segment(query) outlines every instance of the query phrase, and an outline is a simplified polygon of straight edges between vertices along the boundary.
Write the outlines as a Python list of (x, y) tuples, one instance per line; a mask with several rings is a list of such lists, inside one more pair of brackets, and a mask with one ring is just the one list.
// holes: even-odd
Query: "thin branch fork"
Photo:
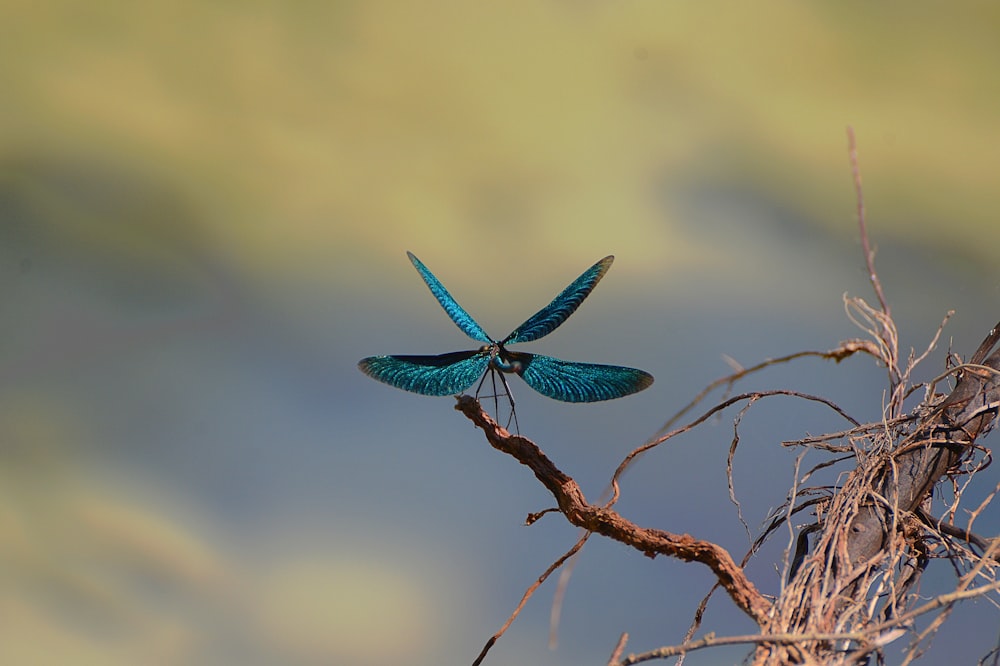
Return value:
[(665, 555), (687, 561), (696, 561), (709, 567), (737, 606), (761, 626), (765, 623), (772, 605), (757, 589), (725, 549), (713, 543), (684, 534), (679, 535), (662, 530), (641, 527), (626, 519), (612, 509), (589, 504), (576, 481), (559, 470), (532, 441), (520, 436), (514, 436), (501, 427), (485, 412), (474, 398), (463, 395), (457, 397), (456, 409), (464, 413), (477, 427), (481, 428), (493, 448), (512, 456), (522, 464), (530, 468), (538, 479), (552, 494), (563, 514), (570, 523), (585, 530), (603, 535), (633, 547), (650, 557)]

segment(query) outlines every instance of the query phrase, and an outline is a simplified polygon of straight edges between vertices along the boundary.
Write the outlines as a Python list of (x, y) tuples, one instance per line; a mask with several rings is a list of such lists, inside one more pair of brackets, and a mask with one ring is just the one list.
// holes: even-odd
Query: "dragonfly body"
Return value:
[(471, 338), (485, 344), (476, 350), (453, 352), (434, 356), (412, 355), (373, 356), (361, 360), (358, 365), (362, 372), (377, 380), (408, 391), (435, 396), (454, 395), (467, 390), (488, 372), (497, 372), (510, 393), (502, 374), (516, 374), (537, 391), (551, 398), (568, 402), (593, 402), (617, 398), (645, 389), (653, 383), (653, 377), (642, 370), (620, 366), (565, 361), (547, 356), (508, 350), (506, 345), (532, 341), (550, 333), (575, 311), (609, 269), (613, 260), (611, 255), (596, 263), (566, 288), (547, 306), (528, 319), (503, 340), (494, 340), (457, 302), (422, 262), (409, 252), (408, 256), (432, 293), (455, 324)]

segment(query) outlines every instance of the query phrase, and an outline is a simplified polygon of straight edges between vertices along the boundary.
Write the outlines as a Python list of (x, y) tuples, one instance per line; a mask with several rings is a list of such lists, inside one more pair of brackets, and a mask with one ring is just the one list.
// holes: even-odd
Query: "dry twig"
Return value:
[[(865, 262), (878, 307), (845, 295), (846, 314), (868, 334), (868, 339), (848, 340), (828, 352), (800, 352), (741, 369), (709, 385), (663, 426), (655, 438), (631, 451), (611, 476), (611, 498), (605, 503), (589, 504), (575, 481), (559, 470), (531, 440), (512, 435), (490, 418), (473, 398), (460, 395), (456, 407), (482, 429), (491, 445), (529, 468), (554, 497), (560, 513), (585, 534), (530, 587), (505, 625), (486, 643), (476, 665), (511, 624), (535, 589), (596, 533), (630, 546), (650, 557), (661, 555), (702, 563), (714, 573), (717, 582), (702, 601), (683, 643), (622, 658), (628, 634), (622, 635), (608, 663), (617, 666), (670, 657), (709, 647), (742, 643), (754, 645), (753, 664), (863, 664), (875, 654), (882, 663), (881, 649), (907, 633), (913, 634), (904, 663), (916, 658), (959, 601), (1000, 591), (997, 574), (1000, 537), (988, 540), (971, 533), (973, 524), (1000, 490), (1000, 484), (968, 514), (965, 527), (953, 524), (969, 481), (990, 463), (991, 455), (977, 442), (995, 423), (1000, 405), (1000, 322), (993, 328), (966, 364), (961, 363), (925, 385), (912, 382), (913, 371), (935, 349), (949, 313), (923, 352), (899, 355), (899, 335), (874, 263), (875, 253), (870, 245), (854, 133), (848, 129), (850, 159), (857, 199), (857, 216)], [(784, 503), (775, 510), (739, 565), (724, 548), (698, 537), (638, 526), (612, 509), (621, 495), (621, 476), (643, 453), (695, 428), (723, 410), (739, 404), (727, 466), (730, 496), (743, 520), (732, 480), (733, 455), (739, 442), (740, 421), (756, 400), (784, 395), (825, 405), (852, 424), (847, 430), (782, 443), (837, 454), (801, 472), (802, 454), (796, 459), (792, 486)], [(861, 351), (888, 369), (887, 399), (880, 422), (860, 424), (830, 399), (783, 389), (728, 396), (683, 427), (674, 424), (720, 386), (728, 393), (741, 379), (764, 368), (812, 356), (838, 361)], [(780, 595), (772, 601), (761, 594), (742, 569), (753, 555), (784, 524), (789, 530)], [(735, 604), (759, 625), (758, 635), (694, 638), (710, 596), (720, 586)], [(959, 578), (954, 590), (923, 603), (914, 591), (929, 563), (938, 558), (951, 562)], [(814, 473), (850, 459), (856, 465), (833, 485), (805, 486)], [(952, 501), (942, 519), (930, 519), (931, 490), (950, 478)], [(809, 510), (816, 519), (796, 534), (792, 517)], [(907, 412), (903, 402), (922, 389), (922, 402)], [(953, 378), (955, 386), (946, 396), (935, 389), (945, 378)], [(919, 633), (914, 627), (915, 618), (938, 612)], [(794, 558), (787, 558), (794, 542)]]

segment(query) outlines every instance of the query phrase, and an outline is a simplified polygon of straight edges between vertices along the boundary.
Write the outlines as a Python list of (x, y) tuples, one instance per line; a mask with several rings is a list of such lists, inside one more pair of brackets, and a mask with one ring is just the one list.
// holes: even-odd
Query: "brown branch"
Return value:
[(883, 313), (887, 316), (891, 315), (889, 307), (885, 298), (879, 278), (874, 266), (875, 253), (870, 246), (866, 223), (866, 215), (861, 175), (858, 160), (856, 141), (853, 127), (848, 126), (847, 130), (849, 149), (849, 155), (855, 188), (857, 207), (857, 215), (863, 250), (869, 277)]
[(881, 646), (890, 643), (905, 632), (895, 630), (878, 637), (873, 637), (871, 632), (819, 633), (786, 633), (739, 635), (718, 637), (711, 633), (700, 639), (675, 646), (668, 646), (637, 655), (631, 655), (614, 666), (628, 666), (647, 661), (675, 656), (710, 647), (743, 644), (776, 645), (792, 645), (797, 643), (853, 641), (861, 643)]
[(509, 455), (529, 468), (554, 497), (562, 513), (570, 523), (587, 531), (597, 533), (633, 547), (649, 557), (665, 555), (687, 561), (695, 561), (708, 566), (736, 605), (760, 625), (766, 621), (771, 604), (755, 587), (725, 549), (713, 543), (684, 534), (675, 534), (662, 530), (641, 527), (629, 521), (613, 510), (587, 503), (582, 491), (573, 479), (559, 470), (535, 444), (526, 438), (512, 435), (502, 428), (485, 412), (474, 398), (465, 395), (457, 397), (456, 409), (462, 412), (477, 426), (482, 429), (492, 447)]
[[(1000, 350), (989, 352), (1000, 338), (999, 322), (971, 359), (971, 363), (985, 368), (968, 368), (959, 373), (956, 387), (940, 406), (923, 419), (910, 437), (896, 445), (897, 453), (888, 460), (878, 474), (882, 479), (875, 491), (883, 497), (898, 497), (897, 512), (915, 512), (934, 486), (971, 450), (975, 440), (988, 432), (997, 417), (996, 403), (1000, 400)], [(862, 507), (851, 526), (851, 535), (847, 541), (850, 561), (855, 563), (869, 559), (881, 550), (888, 535), (886, 528), (891, 510), (874, 504)], [(895, 466), (896, 474), (892, 473), (890, 465)]]
[(915, 515), (926, 527), (937, 530), (943, 534), (966, 542), (971, 545), (984, 550), (988, 547), (988, 543), (986, 539), (974, 533), (969, 529), (964, 529), (947, 522), (943, 518), (935, 519), (919, 507)]
[(628, 633), (622, 633), (616, 646), (608, 662), (608, 666), (615, 666), (618, 662), (624, 649), (628, 639)]
[[(848, 438), (854, 436), (866, 435), (872, 432), (904, 424), (918, 418), (912, 415), (907, 415), (877, 423), (867, 423), (851, 429), (802, 438), (797, 440), (787, 440), (780, 442), (783, 447), (803, 446), (822, 443), (828, 441)], [(837, 452), (841, 452), (851, 449), (848, 447), (828, 447)]]
[(882, 356), (876, 344), (870, 340), (858, 339), (843, 340), (836, 348), (827, 351), (805, 350), (779, 357), (766, 360), (746, 368), (742, 368), (731, 374), (720, 378), (710, 383), (686, 405), (676, 413), (657, 431), (656, 436), (661, 435), (673, 426), (685, 414), (689, 412), (711, 392), (721, 386), (732, 387), (735, 383), (752, 374), (772, 366), (790, 362), (805, 357), (816, 357), (839, 362), (857, 353), (867, 353), (878, 359)]
[[(939, 540), (947, 528), (922, 526), (915, 518), (933, 490), (947, 475), (973, 474), (989, 460), (970, 466), (982, 446), (976, 442), (994, 426), (1000, 402), (1000, 323), (991, 330), (966, 366), (948, 369), (955, 376), (955, 387), (947, 397), (934, 391), (939, 378), (922, 385), (910, 385), (911, 372), (935, 347), (949, 314), (922, 355), (912, 351), (901, 363), (897, 333), (874, 264), (874, 252), (869, 244), (853, 131), (849, 130), (851, 159), (858, 199), (858, 222), (869, 276), (880, 307), (875, 309), (859, 298), (844, 298), (848, 316), (871, 335), (879, 359), (888, 368), (889, 388), (880, 427), (867, 426), (800, 442), (814, 445), (840, 435), (848, 439), (857, 464), (828, 502), (816, 504), (816, 525), (806, 528), (819, 533), (811, 552), (801, 532), (796, 557), (798, 565), (774, 606), (770, 625), (762, 627), (764, 636), (786, 632), (795, 635), (861, 633), (870, 637), (880, 630), (900, 631), (917, 615), (940, 610), (939, 615), (917, 636), (908, 651), (907, 662), (920, 655), (919, 645), (939, 629), (956, 601), (997, 589), (998, 582), (963, 593), (972, 576), (964, 576), (958, 592), (942, 596), (914, 610), (910, 606), (920, 598), (913, 592), (929, 560), (928, 540)], [(754, 657), (754, 664), (810, 663), (832, 657), (836, 646), (820, 641), (786, 647), (761, 642)], [(950, 544), (942, 544), (951, 561), (977, 562), (974, 572), (995, 561), (991, 546), (983, 556), (955, 554)], [(859, 643), (848, 661), (854, 663), (882, 647), (880, 641)], [(908, 416), (904, 412), (904, 400), (923, 385), (926, 397)], [(963, 488), (955, 487), (956, 500), (948, 514), (953, 515)], [(971, 543), (971, 522), (965, 536)], [(875, 623), (876, 614), (885, 619)], [(849, 663), (841, 656), (837, 663)]]
[(831, 633), (815, 632), (739, 635), (718, 637), (711, 633), (698, 640), (688, 641), (679, 645), (663, 647), (636, 655), (631, 655), (619, 662), (614, 662), (612, 666), (630, 666), (647, 661), (685, 654), (689, 652), (715, 646), (742, 644), (774, 645), (778, 644), (789, 645), (798, 643), (817, 642), (833, 643), (850, 641), (858, 644), (857, 651), (862, 654), (884, 646), (896, 640), (905, 633), (904, 627), (910, 625), (915, 618), (965, 599), (978, 597), (1000, 589), (1000, 581), (973, 588), (965, 588), (938, 596), (911, 611), (890, 620), (871, 625), (863, 630)]
[(580, 550), (589, 538), (590, 534), (586, 533), (570, 549), (549, 566), (543, 574), (525, 591), (518, 605), (501, 628), (494, 635), (490, 637), (471, 666), (479, 666), (498, 639), (502, 637), (520, 613), (523, 608), (538, 587), (540, 587), (549, 576)]
[(693, 429), (717, 413), (738, 402), (745, 401), (755, 401), (763, 397), (782, 396), (795, 397), (825, 405), (834, 411), (855, 426), (861, 426), (858, 422), (835, 403), (829, 399), (796, 391), (779, 389), (773, 390), (751, 392), (733, 396), (717, 404), (699, 417), (684, 426), (680, 427), (647, 442), (628, 453), (616, 469), (611, 479), (612, 497), (606, 506), (614, 505), (619, 497), (619, 481), (627, 468), (641, 455), (665, 442), (670, 439)]
[(870, 631), (881, 631), (889, 627), (904, 625), (908, 624), (917, 617), (926, 614), (943, 607), (953, 604), (958, 601), (982, 596), (991, 592), (1000, 591), (1000, 580), (973, 588), (963, 587), (953, 592), (942, 594), (900, 616), (872, 626)]

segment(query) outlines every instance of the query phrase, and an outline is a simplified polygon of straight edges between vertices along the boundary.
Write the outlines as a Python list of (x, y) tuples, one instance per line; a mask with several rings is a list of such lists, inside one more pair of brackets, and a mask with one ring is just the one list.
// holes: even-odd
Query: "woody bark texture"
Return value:
[[(989, 353), (1000, 337), (999, 322), (971, 359), (969, 364), (986, 366), (995, 372), (974, 368), (963, 370), (955, 388), (946, 400), (926, 418), (916, 430), (911, 442), (904, 443), (897, 455), (880, 470), (881, 480), (877, 487), (878, 494), (886, 498), (898, 498), (898, 509), (904, 512), (915, 512), (948, 470), (956, 466), (977, 439), (989, 431), (997, 416), (997, 407), (1000, 397), (1000, 349)], [(884, 505), (867, 505), (860, 508), (851, 525), (847, 545), (850, 562), (856, 565), (874, 558), (884, 547), (891, 508)]]
[[(1000, 324), (996, 325), (957, 376), (955, 388), (947, 397), (931, 396), (914, 412), (918, 418), (908, 424), (888, 426), (868, 434), (868, 446), (857, 446), (857, 464), (823, 510), (818, 512), (817, 536), (776, 601), (768, 622), (762, 625), (762, 634), (792, 634), (804, 637), (797, 645), (766, 644), (757, 646), (753, 661), (755, 665), (790, 664), (862, 664), (886, 642), (901, 637), (901, 619), (920, 597), (911, 593), (928, 561), (926, 554), (933, 528), (920, 525), (921, 506), (928, 501), (934, 488), (974, 454), (976, 439), (986, 434), (995, 422), (1000, 401), (1000, 349), (994, 350), (1000, 337)], [(834, 634), (851, 637), (844, 640), (811, 640), (807, 637)]]
[(698, 539), (686, 534), (675, 534), (663, 530), (641, 527), (629, 521), (612, 509), (587, 503), (582, 491), (576, 482), (557, 468), (534, 443), (523, 437), (511, 435), (484, 412), (476, 400), (468, 396), (458, 396), (456, 408), (483, 430), (493, 447), (512, 456), (533, 471), (536, 477), (553, 495), (563, 516), (571, 523), (585, 530), (603, 535), (635, 548), (647, 556), (667, 555), (687, 561), (695, 561), (708, 566), (736, 605), (759, 624), (766, 620), (770, 604), (760, 593), (725, 549), (711, 542)]

